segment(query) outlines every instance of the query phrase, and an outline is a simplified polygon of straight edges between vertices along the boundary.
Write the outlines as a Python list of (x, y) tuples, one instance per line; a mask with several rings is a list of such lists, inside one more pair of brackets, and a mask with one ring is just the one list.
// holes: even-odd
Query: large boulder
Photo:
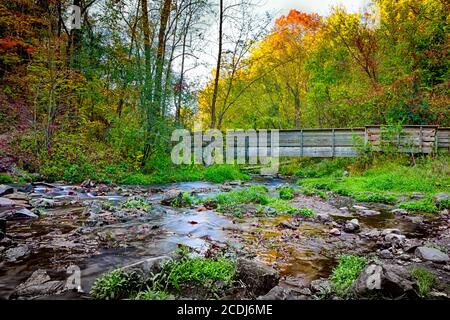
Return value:
[(416, 256), (424, 260), (440, 263), (444, 263), (450, 261), (449, 256), (445, 253), (437, 249), (429, 247), (422, 246), (416, 248), (415, 253)]
[(368, 297), (381, 296), (387, 298), (414, 298), (418, 296), (415, 287), (415, 283), (410, 273), (406, 268), (392, 264), (387, 264), (371, 263), (365, 267), (353, 284), (350, 289), (357, 297)]
[(237, 279), (241, 280), (246, 286), (248, 291), (252, 293), (253, 295), (258, 296), (267, 294), (273, 287), (277, 286), (280, 278), (277, 271), (259, 262), (242, 258), (237, 259), (237, 266), (236, 273)]
[(59, 293), (64, 290), (65, 286), (63, 281), (52, 281), (48, 274), (47, 274), (45, 270), (39, 269), (32, 274), (26, 281), (18, 286), (15, 290), (12, 295), (13, 298), (22, 297), (33, 297), (50, 295)]
[(13, 210), (4, 212), (0, 214), (0, 219), (11, 220), (21, 220), (32, 219), (36, 219), (40, 218), (36, 214), (25, 208), (20, 208), (22, 209)]

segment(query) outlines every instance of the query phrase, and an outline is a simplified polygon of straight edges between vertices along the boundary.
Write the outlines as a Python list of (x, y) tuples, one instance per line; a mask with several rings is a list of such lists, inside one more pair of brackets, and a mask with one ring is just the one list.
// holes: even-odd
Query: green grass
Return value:
[(328, 199), (327, 193), (322, 190), (314, 188), (308, 187), (302, 187), (300, 191), (301, 191), (301, 193), (307, 196), (317, 196), (323, 199)]
[(216, 195), (215, 198), (219, 206), (218, 210), (220, 211), (227, 212), (230, 208), (233, 215), (237, 217), (241, 216), (242, 213), (236, 205), (239, 204), (259, 204), (258, 212), (264, 214), (268, 214), (268, 208), (272, 208), (276, 211), (272, 214), (299, 214), (308, 217), (313, 216), (314, 212), (310, 209), (304, 208), (298, 208), (291, 205), (285, 200), (274, 197), (270, 197), (268, 189), (264, 186), (252, 186), (250, 187)]
[(133, 208), (145, 211), (149, 211), (151, 207), (151, 204), (146, 200), (142, 198), (134, 198), (136, 199), (132, 199), (128, 200), (122, 204), (122, 208), (130, 209)]
[(215, 199), (219, 205), (233, 204), (234, 203), (241, 204), (252, 203), (265, 205), (269, 204), (270, 200), (268, 193), (268, 189), (263, 186), (252, 186), (247, 188), (246, 188), (216, 195)]
[(293, 160), (287, 165), (283, 165), (280, 169), (280, 173), (299, 177), (304, 178), (336, 177), (341, 177), (346, 169), (356, 160), (352, 159), (341, 158), (331, 159), (317, 159), (313, 158), (307, 159), (297, 159)]
[(290, 200), (294, 198), (294, 194), (295, 192), (293, 187), (284, 187), (279, 189), (279, 195), (280, 199), (286, 200)]
[(248, 175), (241, 172), (238, 167), (229, 165), (214, 165), (216, 166), (211, 166), (206, 169), (204, 173), (204, 179), (212, 182), (221, 183), (226, 181), (241, 180), (247, 180), (250, 178)]
[(127, 274), (121, 270), (114, 270), (104, 274), (97, 278), (92, 287), (90, 293), (95, 299), (108, 300), (113, 300), (127, 298), (132, 295), (134, 291), (139, 289), (139, 281), (137, 278), (136, 274)]
[(439, 211), (439, 208), (435, 205), (430, 197), (425, 198), (420, 200), (414, 201), (403, 202), (398, 205), (398, 208), (404, 209), (408, 211), (422, 213), (435, 213)]
[(164, 291), (160, 291), (148, 289), (144, 291), (138, 293), (134, 299), (135, 300), (169, 300), (171, 297), (172, 296), (168, 293)]
[(427, 158), (417, 160), (417, 165), (414, 166), (406, 164), (402, 161), (384, 161), (365, 171), (337, 179), (333, 175), (324, 177), (300, 180), (298, 184), (307, 189), (309, 188), (332, 191), (341, 195), (354, 197), (357, 201), (394, 203), (397, 199), (395, 194), (402, 194), (416, 192), (432, 195), (439, 192), (448, 192), (450, 189), (450, 167), (448, 164), (448, 157), (442, 157), (434, 160)]
[(190, 207), (195, 201), (188, 192), (183, 192), (181, 195), (181, 196), (176, 197), (171, 203), (173, 207), (179, 207), (177, 208), (186, 207)]
[(427, 298), (433, 286), (436, 285), (437, 281), (436, 276), (426, 269), (424, 268), (416, 268), (412, 270), (411, 274), (412, 276), (415, 280), (417, 284), (419, 291), (419, 295), (423, 298)]
[(391, 194), (373, 193), (369, 192), (367, 193), (355, 193), (350, 196), (356, 200), (362, 202), (370, 202), (383, 203), (392, 204), (397, 202), (398, 198), (397, 196)]
[(234, 262), (225, 258), (220, 258), (216, 260), (201, 258), (187, 258), (179, 261), (169, 262), (167, 267), (169, 271), (168, 281), (174, 288), (179, 289), (182, 283), (193, 282), (207, 287), (213, 284), (217, 281), (221, 281), (225, 285), (229, 284), (234, 276), (236, 267)]
[(5, 174), (0, 174), (0, 184), (5, 183), (12, 183), (14, 182), (13, 178), (9, 175)]
[(333, 269), (332, 274), (330, 278), (334, 290), (339, 294), (344, 294), (347, 290), (358, 277), (361, 272), (364, 268), (367, 263), (366, 259), (362, 257), (351, 255), (343, 255), (339, 257), (339, 261), (337, 267)]

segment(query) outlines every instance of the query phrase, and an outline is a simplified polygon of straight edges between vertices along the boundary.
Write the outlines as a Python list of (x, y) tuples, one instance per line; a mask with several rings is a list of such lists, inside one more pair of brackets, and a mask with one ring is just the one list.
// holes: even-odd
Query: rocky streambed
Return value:
[[(331, 289), (332, 283), (328, 279), (342, 254), (367, 257), (368, 263), (351, 289), (355, 297), (373, 296), (374, 291), (382, 297), (418, 298), (420, 290), (410, 271), (415, 268), (425, 268), (438, 279), (427, 298), (445, 299), (450, 296), (450, 265), (447, 253), (450, 248), (450, 216), (446, 210), (432, 217), (412, 214), (389, 205), (370, 203), (357, 203), (351, 199), (330, 194), (327, 200), (314, 196), (306, 196), (297, 192), (289, 204), (294, 207), (313, 209), (314, 217), (270, 213), (261, 215), (253, 204), (241, 205), (242, 215), (236, 216), (219, 210), (206, 199), (252, 185), (265, 185), (271, 194), (276, 194), (279, 188), (293, 183), (285, 179), (256, 177), (252, 181), (217, 184), (198, 182), (179, 183), (144, 187), (99, 185), (89, 180), (78, 186), (40, 183), (0, 187), (0, 299), (90, 299), (89, 292), (95, 279), (105, 272), (119, 267), (142, 266), (152, 267), (151, 261), (170, 255), (180, 246), (187, 246), (198, 256), (208, 256), (217, 251), (225, 253), (237, 261), (237, 276), (241, 287), (253, 288), (250, 295), (242, 295), (240, 291), (228, 291), (226, 298), (300, 299), (339, 298)], [(366, 279), (376, 273), (378, 281), (375, 285)], [(197, 201), (183, 203), (186, 194)], [(185, 298), (200, 298), (187, 292)]]

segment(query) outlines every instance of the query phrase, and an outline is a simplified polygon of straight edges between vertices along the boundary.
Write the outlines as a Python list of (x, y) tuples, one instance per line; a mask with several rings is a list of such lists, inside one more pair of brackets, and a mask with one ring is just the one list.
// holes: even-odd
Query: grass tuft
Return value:
[(358, 277), (361, 272), (367, 264), (367, 260), (362, 257), (351, 255), (343, 255), (339, 257), (339, 261), (337, 267), (333, 269), (330, 279), (332, 283), (334, 289), (337, 293), (342, 295), (346, 293), (347, 290)]

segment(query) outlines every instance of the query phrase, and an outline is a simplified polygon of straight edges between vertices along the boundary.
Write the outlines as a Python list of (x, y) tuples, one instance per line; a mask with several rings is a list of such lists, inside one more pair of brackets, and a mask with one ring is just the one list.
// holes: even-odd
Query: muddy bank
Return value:
[[(435, 294), (439, 298), (447, 297), (450, 272), (447, 253), (450, 248), (449, 214), (445, 212), (427, 218), (397, 210), (393, 206), (368, 203), (356, 203), (352, 199), (332, 195), (326, 200), (313, 196), (306, 196), (296, 193), (289, 205), (310, 208), (316, 213), (314, 217), (294, 215), (254, 216), (251, 204), (244, 208), (248, 214), (236, 218), (209, 206), (203, 201), (218, 194), (252, 185), (265, 185), (271, 194), (276, 194), (280, 186), (292, 185), (292, 180), (259, 178), (248, 182), (235, 182), (220, 184), (194, 182), (144, 187), (98, 185), (89, 181), (79, 186), (40, 184), (14, 187), (1, 194), (0, 217), (4, 222), (0, 243), (0, 295), (2, 299), (57, 298), (90, 298), (89, 292), (95, 279), (104, 272), (150, 258), (168, 255), (181, 245), (189, 247), (197, 254), (203, 256), (219, 250), (235, 258), (244, 258), (274, 269), (279, 280), (267, 298), (288, 299), (319, 299), (317, 288), (328, 287), (327, 281), (341, 254), (352, 254), (367, 257), (382, 265), (392, 265), (404, 269), (419, 266), (427, 268), (437, 276), (440, 284)], [(66, 287), (75, 271), (80, 270), (80, 291)], [(187, 192), (194, 202), (177, 207), (172, 200)], [(239, 293), (230, 293), (227, 298), (240, 298)], [(264, 297), (268, 292), (258, 291), (258, 296)]]

